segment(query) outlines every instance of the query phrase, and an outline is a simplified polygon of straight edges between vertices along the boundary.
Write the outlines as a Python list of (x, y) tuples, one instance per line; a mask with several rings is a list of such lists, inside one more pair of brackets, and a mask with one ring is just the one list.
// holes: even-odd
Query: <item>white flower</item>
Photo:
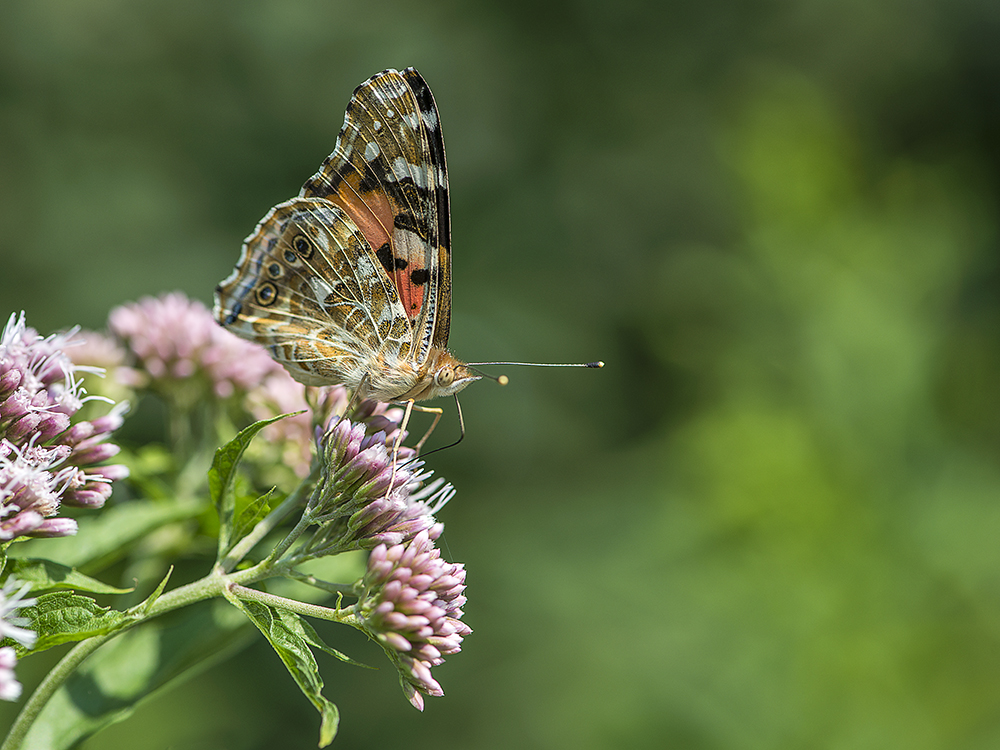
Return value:
[(4, 647), (0, 649), (0, 700), (15, 701), (20, 697), (22, 690), (22, 686), (17, 680), (13, 670), (17, 661), (14, 649), (11, 647)]
[(10, 638), (16, 641), (26, 648), (32, 648), (36, 640), (36, 634), (24, 627), (29, 622), (24, 618), (15, 616), (18, 608), (35, 605), (36, 599), (23, 597), (30, 589), (30, 584), (26, 583), (22, 585), (14, 578), (9, 578), (0, 591), (0, 638)]

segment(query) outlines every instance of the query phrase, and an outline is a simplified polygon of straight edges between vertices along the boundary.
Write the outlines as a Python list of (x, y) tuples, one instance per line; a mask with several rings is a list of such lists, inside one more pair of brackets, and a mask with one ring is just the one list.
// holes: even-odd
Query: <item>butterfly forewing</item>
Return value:
[(334, 151), (301, 190), (302, 197), (323, 198), (342, 207), (367, 239), (384, 271), (390, 279), (414, 330), (407, 357), (417, 365), (425, 361), (432, 345), (444, 348), (447, 344), (450, 315), (451, 267), (447, 169), (437, 109), (429, 89), (420, 74), (412, 68), (401, 72), (386, 70), (357, 87), (352, 98)]

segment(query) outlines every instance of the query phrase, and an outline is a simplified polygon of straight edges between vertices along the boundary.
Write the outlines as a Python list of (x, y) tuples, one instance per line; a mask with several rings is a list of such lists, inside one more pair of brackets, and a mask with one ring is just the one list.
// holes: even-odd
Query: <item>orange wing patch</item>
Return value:
[(365, 237), (372, 248), (376, 249), (390, 241), (388, 228), (392, 226), (393, 213), (384, 194), (377, 192), (371, 192), (361, 195), (358, 185), (350, 183), (359, 181), (352, 175), (342, 182), (350, 188), (350, 192), (340, 189), (325, 198), (337, 204), (348, 214)]
[[(400, 233), (409, 229), (394, 229), (391, 236), (388, 229), (407, 222), (399, 220), (405, 213), (395, 211), (384, 193), (377, 191), (361, 192), (357, 175), (349, 175), (340, 182), (335, 193), (328, 194), (325, 199), (339, 206), (349, 215), (375, 252), (377, 258), (398, 291), (404, 308), (411, 321), (419, 315), (424, 305), (424, 286), (431, 277), (423, 262), (425, 258), (424, 243), (411, 233), (406, 236)], [(417, 247), (399, 247), (414, 245)]]

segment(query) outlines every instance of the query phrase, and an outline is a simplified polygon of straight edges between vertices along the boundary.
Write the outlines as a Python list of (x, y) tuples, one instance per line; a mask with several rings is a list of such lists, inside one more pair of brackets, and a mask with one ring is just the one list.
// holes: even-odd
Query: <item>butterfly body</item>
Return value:
[(447, 351), (451, 298), (450, 224), (447, 171), (436, 105), (424, 80), (413, 68), (402, 71), (386, 70), (360, 85), (353, 94), (335, 149), (303, 187), (299, 196), (272, 208), (245, 242), (235, 270), (216, 289), (214, 314), (218, 322), (241, 337), (261, 343), (299, 381), (308, 385), (344, 384), (364, 397), (384, 401), (422, 400), (455, 393), (479, 377)]

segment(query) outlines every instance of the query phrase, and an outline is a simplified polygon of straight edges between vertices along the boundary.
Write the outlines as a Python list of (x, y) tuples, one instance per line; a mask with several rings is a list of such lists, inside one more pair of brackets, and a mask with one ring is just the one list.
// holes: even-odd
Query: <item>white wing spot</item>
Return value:
[(308, 280), (316, 301), (322, 305), (327, 296), (333, 292), (332, 284), (318, 277), (313, 278)]
[(379, 131), (382, 127), (382, 123), (378, 120), (374, 120), (372, 124), (372, 126), (375, 131)]
[(357, 257), (355, 261), (355, 266), (358, 272), (358, 277), (365, 279), (371, 278), (374, 272), (374, 267), (367, 255), (364, 254)]
[(415, 185), (422, 188), (428, 187), (428, 174), (427, 170), (418, 165), (411, 163), (403, 157), (397, 157), (393, 160), (392, 169), (394, 180), (399, 181), (408, 178), (412, 179)]
[(391, 118), (393, 117), (395, 113), (392, 109), (386, 109), (385, 112), (386, 117)]
[(426, 127), (432, 130), (436, 129), (438, 125), (437, 114), (435, 111), (422, 111), (421, 116)]
[(395, 179), (398, 181), (410, 176), (410, 163), (403, 157), (397, 157), (393, 160), (392, 169)]
[(364, 156), (366, 161), (370, 162), (378, 157), (380, 153), (380, 149), (378, 145), (374, 140), (367, 143)]

